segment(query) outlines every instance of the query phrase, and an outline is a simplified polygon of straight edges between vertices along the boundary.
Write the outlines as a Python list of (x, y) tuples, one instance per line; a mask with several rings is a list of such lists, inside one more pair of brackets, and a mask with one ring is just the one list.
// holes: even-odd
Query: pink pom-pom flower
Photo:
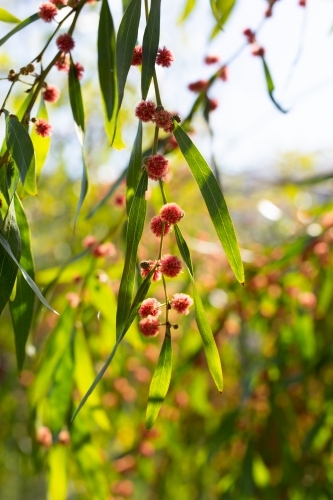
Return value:
[(40, 5), (38, 14), (41, 19), (46, 22), (49, 23), (53, 20), (57, 14), (58, 10), (55, 5), (52, 4), (54, 3), (45, 2)]
[(157, 53), (156, 60), (156, 64), (161, 66), (164, 67), (170, 67), (172, 62), (175, 60), (171, 51), (165, 47), (162, 48), (159, 48)]
[(142, 46), (136, 46), (134, 49), (131, 65), (135, 66), (139, 66), (142, 65)]
[(163, 109), (159, 110), (156, 110), (156, 111), (153, 118), (154, 123), (160, 128), (161, 128), (166, 132), (172, 132), (174, 128), (174, 125), (172, 119), (172, 114), (169, 112)]
[(84, 68), (79, 62), (76, 62), (74, 65), (75, 71), (79, 81), (80, 80), (83, 78)]
[(68, 72), (70, 67), (70, 60), (68, 55), (64, 53), (62, 54), (61, 54), (59, 58), (56, 62), (55, 65), (59, 71), (61, 71)]
[(171, 307), (176, 310), (179, 314), (187, 315), (189, 312), (189, 308), (193, 303), (193, 301), (191, 297), (185, 294), (181, 293), (178, 293), (174, 294), (171, 300)]
[(228, 80), (229, 76), (229, 72), (228, 67), (224, 65), (224, 66), (221, 67), (219, 71), (219, 77), (222, 81), (226, 82)]
[(212, 56), (206, 56), (205, 61), (205, 62), (207, 65), (211, 65), (217, 63), (219, 61), (219, 57), (214, 55), (210, 55)]
[(165, 254), (161, 259), (160, 264), (160, 268), (159, 268), (162, 274), (166, 276), (171, 278), (175, 277), (181, 272), (182, 268), (182, 264), (180, 260), (177, 256), (169, 255), (171, 254)]
[(192, 91), (193, 92), (200, 92), (205, 91), (208, 87), (208, 81), (206, 80), (199, 80), (197, 81), (192, 83), (188, 85), (188, 89)]
[(48, 85), (43, 89), (42, 93), (44, 100), (51, 103), (54, 103), (59, 99), (60, 95), (60, 91), (57, 86), (53, 85)]
[(159, 307), (162, 305), (154, 298), (148, 298), (143, 301), (141, 306), (138, 311), (138, 312), (141, 317), (141, 318), (145, 318), (149, 316), (149, 315), (157, 317), (161, 314), (161, 311)]
[(183, 210), (175, 203), (170, 203), (166, 204), (161, 208), (160, 213), (161, 220), (168, 224), (172, 225), (176, 224), (183, 218), (185, 214)]
[[(156, 215), (158, 216), (154, 216), (150, 222), (150, 228), (152, 232), (156, 237), (161, 237), (162, 235), (162, 231), (164, 236), (168, 234), (169, 234), (172, 229), (171, 225), (163, 220), (162, 219), (160, 215)], [(164, 232), (163, 229), (163, 223), (164, 225)]]
[(136, 107), (135, 112), (136, 117), (140, 119), (140, 120), (144, 122), (148, 122), (153, 120), (156, 107), (156, 106), (153, 102), (149, 101), (142, 100)]
[(35, 123), (35, 129), (36, 133), (42, 137), (50, 137), (52, 134), (53, 127), (52, 126), (50, 123), (43, 119), (36, 119), (34, 123)]
[(139, 324), (139, 328), (142, 334), (147, 337), (155, 337), (159, 332), (159, 322), (157, 318), (157, 317), (150, 315), (140, 321)]
[(61, 35), (56, 39), (56, 44), (59, 50), (60, 50), (65, 53), (69, 52), (74, 48), (75, 44), (74, 40), (71, 35), (67, 34), (69, 33), (65, 33)]
[[(149, 261), (145, 261), (140, 263), (141, 268), (140, 273), (143, 278), (146, 278), (155, 265), (157, 261), (150, 260)], [(161, 279), (162, 275), (158, 265), (155, 270), (153, 274), (152, 281), (155, 282)]]
[(164, 156), (160, 154), (156, 154), (145, 158), (144, 161), (144, 165), (147, 171), (149, 178), (156, 181), (164, 178), (168, 171), (168, 160)]

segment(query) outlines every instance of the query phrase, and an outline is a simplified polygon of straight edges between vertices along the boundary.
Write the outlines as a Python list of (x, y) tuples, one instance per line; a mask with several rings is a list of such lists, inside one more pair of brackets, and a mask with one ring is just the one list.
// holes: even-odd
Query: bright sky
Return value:
[[(250, 169), (261, 170), (276, 164), (286, 152), (319, 153), (319, 162), (322, 167), (329, 166), (333, 135), (333, 37), (330, 33), (333, 23), (333, 3), (329, 0), (309, 0), (307, 9), (299, 7), (298, 0), (279, 0), (274, 7), (273, 17), (267, 20), (258, 37), (259, 42), (266, 48), (267, 59), (276, 87), (276, 100), (290, 112), (284, 115), (276, 109), (267, 94), (261, 60), (251, 55), (250, 48), (246, 48), (230, 67), (230, 80), (226, 83), (216, 82), (210, 93), (210, 97), (219, 99), (219, 108), (211, 114), (212, 124), (215, 131), (214, 150), (219, 166), (229, 173)], [(171, 68), (158, 70), (162, 99), (166, 107), (185, 116), (196, 96), (186, 88), (189, 83), (210, 76), (216, 67), (205, 66), (203, 60), (206, 54), (218, 54), (222, 62), (229, 59), (245, 41), (241, 31), (247, 27), (254, 29), (259, 25), (268, 4), (263, 0), (238, 0), (237, 7), (222, 33), (209, 44), (209, 37), (213, 24), (208, 0), (197, 0), (197, 6), (184, 25), (177, 24), (184, 2), (177, 0), (163, 0), (162, 5), (161, 44), (173, 50), (175, 61)], [(77, 28), (87, 39), (74, 50), (76, 61), (95, 60), (95, 45), (99, 6), (84, 11)], [(6, 0), (2, 5), (23, 18), (37, 10), (38, 2)], [(194, 139), (204, 154), (209, 157), (209, 145), (204, 122), (199, 118), (195, 123), (198, 134)], [(113, 0), (110, 4), (117, 27), (120, 20), (120, 0)], [(129, 148), (123, 153), (117, 153), (119, 171), (125, 166), (129, 153)], [(298, 63), (287, 86), (292, 66), (301, 45), (302, 49)], [(29, 39), (29, 45), (38, 39), (37, 24)], [(13, 38), (8, 46), (9, 50), (17, 49), (17, 40)], [(128, 131), (126, 144), (130, 147), (133, 131)], [(21, 49), (18, 55), (20, 61), (28, 56)], [(136, 82), (135, 67), (130, 75), (130, 81)], [(143, 22), (138, 36), (141, 41), (144, 27)], [(3, 32), (9, 30), (2, 22)]]

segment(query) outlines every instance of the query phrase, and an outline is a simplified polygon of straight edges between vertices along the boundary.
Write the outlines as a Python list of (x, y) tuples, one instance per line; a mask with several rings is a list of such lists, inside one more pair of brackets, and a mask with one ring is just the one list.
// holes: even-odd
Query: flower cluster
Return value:
[[(165, 47), (162, 48), (159, 48), (157, 53), (156, 60), (156, 64), (161, 66), (164, 67), (170, 67), (172, 62), (175, 60), (171, 51)], [(142, 65), (142, 61), (143, 53), (142, 46), (136, 46), (134, 49), (131, 65), (136, 66), (140, 66)]]
[[(243, 33), (246, 38), (248, 42), (252, 47), (252, 55), (260, 57), (263, 57), (265, 54), (265, 49), (257, 44), (257, 42), (255, 34), (251, 29), (248, 28), (243, 31)], [(268, 16), (267, 15), (267, 11), (266, 13), (266, 17), (270, 17)]]
[(163, 155), (159, 154), (155, 154), (148, 157), (145, 157), (143, 161), (143, 165), (147, 172), (149, 178), (156, 181), (160, 179), (164, 179), (168, 171), (168, 161)]
[(182, 264), (179, 258), (175, 256), (169, 254), (165, 254), (160, 260), (156, 261), (150, 260), (141, 262), (140, 265), (141, 269), (140, 273), (143, 278), (147, 277), (151, 270), (155, 267), (155, 268), (152, 280), (153, 282), (157, 281), (161, 279), (162, 275), (172, 278), (177, 276), (181, 272), (182, 268)]
[(61, 52), (67, 53), (71, 51), (74, 48), (75, 44), (74, 40), (71, 35), (67, 34), (69, 33), (65, 33), (61, 35), (56, 39), (56, 44), (58, 48)]
[(45, 101), (52, 103), (54, 103), (59, 99), (60, 95), (60, 90), (54, 85), (46, 85), (42, 91), (42, 95)]
[(53, 128), (51, 124), (45, 120), (43, 119), (32, 119), (32, 121), (35, 125), (35, 132), (40, 136), (44, 138), (49, 137), (52, 135)]
[(173, 114), (167, 111), (161, 106), (156, 106), (154, 102), (142, 100), (136, 107), (135, 112), (136, 117), (145, 122), (153, 122), (157, 127), (161, 128), (166, 132), (172, 132), (174, 128), (173, 121)]
[(45, 22), (49, 23), (54, 20), (54, 19), (57, 14), (58, 10), (54, 4), (49, 2), (45, 2), (40, 5), (39, 8), (38, 14), (41, 19)]

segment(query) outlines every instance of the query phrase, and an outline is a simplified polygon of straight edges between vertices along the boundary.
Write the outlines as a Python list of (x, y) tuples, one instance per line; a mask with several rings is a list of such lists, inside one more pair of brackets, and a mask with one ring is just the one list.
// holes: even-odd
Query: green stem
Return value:
[(155, 155), (157, 152), (158, 147), (158, 143), (159, 127), (155, 126), (154, 140), (153, 145), (152, 151), (152, 155)]
[(163, 182), (160, 178), (159, 180), (159, 183), (162, 196), (164, 204), (167, 204), (168, 203), (166, 197), (164, 189)]
[(159, 89), (156, 73), (156, 71), (154, 71), (153, 76), (154, 89), (155, 91), (156, 101), (158, 106), (162, 106), (162, 104)]
[(16, 81), (17, 80), (13, 81), (8, 91), (1, 108), (0, 115), (1, 113), (4, 108), (8, 98), (9, 98), (11, 92), (14, 85)]

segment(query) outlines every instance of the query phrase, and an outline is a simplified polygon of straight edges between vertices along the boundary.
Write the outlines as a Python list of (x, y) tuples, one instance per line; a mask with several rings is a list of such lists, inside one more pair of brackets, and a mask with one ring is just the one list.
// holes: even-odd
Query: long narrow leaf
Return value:
[(30, 137), (26, 129), (19, 121), (16, 116), (11, 115), (7, 113), (6, 116), (6, 140), (7, 146), (19, 170), (22, 183), (24, 184), (25, 179), (29, 169), (35, 169), (34, 147)]
[[(21, 256), (21, 241), (19, 229), (17, 223), (16, 214), (13, 200), (9, 206), (3, 229), (0, 233), (0, 244), (2, 239), (8, 250), (2, 246), (0, 246), (0, 279), (1, 283), (0, 292), (0, 314), (1, 314), (10, 297), (12, 290), (14, 286), (17, 274), (17, 266), (13, 260), (19, 260)], [(9, 252), (14, 257), (9, 256)]]
[(15, 23), (13, 24), (21, 23), (21, 20), (16, 17), (6, 10), (4, 8), (0, 7), (0, 21), (8, 23)]
[(155, 62), (158, 49), (160, 33), (160, 14), (161, 0), (152, 0), (148, 19), (143, 39), (142, 52), (143, 57), (142, 64), (141, 85), (142, 99), (146, 99), (155, 68)]
[(39, 17), (38, 13), (29, 17), (23, 21), (12, 30), (6, 35), (2, 38), (0, 40), (0, 46), (2, 45), (10, 38), (15, 34), (26, 27), (27, 26), (32, 23), (41, 18)]
[(76, 224), (80, 211), (81, 208), (87, 193), (89, 185), (88, 175), (88, 171), (83, 150), (82, 151), (82, 156), (83, 170), (82, 174), (81, 183), (80, 193), (79, 200), (77, 206), (75, 218), (74, 223), (74, 229), (76, 225)]
[(0, 244), (5, 251), (6, 251), (8, 255), (20, 270), (24, 278), (37, 296), (42, 303), (50, 310), (56, 314), (58, 314), (50, 305), (43, 296), (38, 288), (36, 284), (29, 275), (23, 268), (19, 263), (17, 259), (12, 251), (10, 245), (4, 236), (0, 231)]
[(134, 50), (138, 34), (138, 30), (141, 13), (141, 0), (132, 0), (128, 6), (125, 12), (119, 27), (117, 38), (116, 47), (117, 78), (118, 80), (118, 111), (120, 108), (122, 103), (127, 76), (130, 68)]
[(266, 62), (264, 57), (262, 57), (263, 64), (265, 77), (266, 81), (267, 90), (271, 100), (277, 108), (277, 109), (283, 113), (287, 113), (287, 110), (284, 110), (277, 102), (274, 97), (273, 93), (275, 89), (274, 83), (268, 66)]
[(217, 234), (222, 244), (227, 257), (233, 271), (240, 284), (244, 282), (244, 271), (239, 248), (235, 232), (231, 218), (221, 190), (212, 172), (204, 158), (188, 136), (181, 127), (175, 124), (174, 135), (195, 180), (199, 187), (209, 212)]
[(138, 186), (141, 173), (142, 161), (142, 122), (140, 119), (139, 121), (137, 133), (132, 150), (127, 173), (126, 188), (126, 201), (127, 213), (129, 214), (135, 192), (136, 187)]
[[(31, 137), (34, 147), (35, 151), (36, 163), (36, 177), (37, 183), (40, 176), (47, 157), (48, 155), (51, 143), (51, 137), (43, 137), (37, 134), (34, 128), (31, 132)], [(48, 121), (48, 114), (43, 97), (42, 96), (37, 114), (37, 117)]]
[(167, 330), (155, 371), (151, 382), (146, 413), (146, 427), (149, 431), (151, 429), (157, 417), (164, 400), (169, 388), (171, 378), (172, 364), (172, 345), (170, 333), (167, 328)]
[[(15, 341), (17, 364), (19, 373), (22, 370), (25, 358), (25, 347), (31, 325), (33, 314), (35, 298), (35, 294), (21, 274), (19, 270), (17, 277), (16, 293), (15, 300), (10, 303), (10, 307), (12, 318), (15, 337)], [(15, 195), (15, 206), (17, 221), (19, 227), (22, 244), (22, 253), (20, 263), (34, 280), (34, 264), (31, 246), (29, 225), (22, 205), (17, 195)]]
[(103, 0), (101, 10), (98, 31), (98, 70), (101, 93), (105, 117), (105, 127), (110, 143), (113, 144), (117, 121), (118, 93), (116, 67), (116, 39), (113, 21), (109, 5), (107, 0)]
[(146, 213), (146, 208), (147, 204), (145, 198), (145, 194), (147, 189), (148, 179), (146, 170), (142, 175), (132, 203), (128, 221), (126, 240), (126, 251), (125, 262), (119, 290), (116, 323), (116, 334), (118, 338), (123, 330), (125, 325), (129, 310), (132, 301), (135, 277), (135, 273), (138, 247), (143, 231)]
[(85, 129), (85, 119), (81, 89), (81, 88), (77, 73), (72, 57), (70, 55), (70, 66), (68, 82), (69, 84), (69, 96), (74, 120), (76, 124), (78, 129), (78, 133), (81, 144), (83, 144), (83, 137)]

